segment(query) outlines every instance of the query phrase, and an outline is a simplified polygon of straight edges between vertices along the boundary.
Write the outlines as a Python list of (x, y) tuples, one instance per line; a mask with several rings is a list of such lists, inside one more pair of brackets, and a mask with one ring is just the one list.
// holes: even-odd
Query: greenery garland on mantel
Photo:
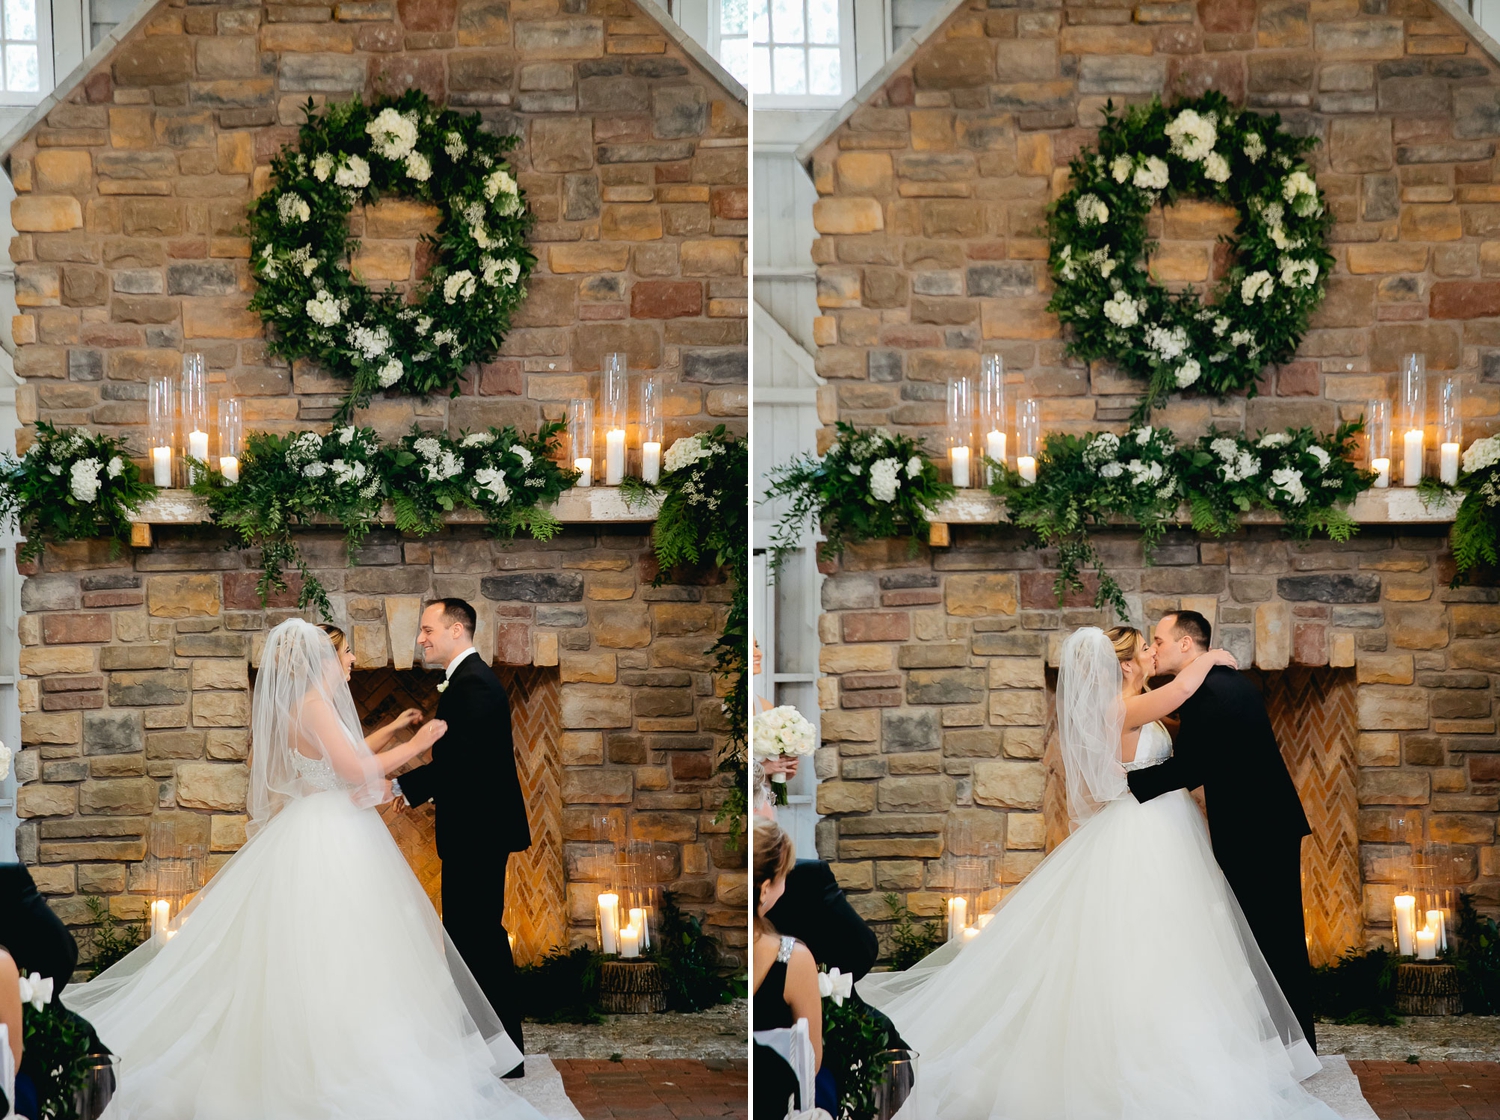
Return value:
[[(1121, 519), (1141, 527), (1148, 564), (1155, 545), (1186, 502), (1195, 530), (1218, 537), (1238, 530), (1243, 516), (1258, 508), (1278, 513), (1290, 534), (1305, 539), (1318, 531), (1344, 541), (1358, 529), (1346, 506), (1374, 482), (1374, 474), (1353, 465), (1354, 443), (1363, 423), (1354, 421), (1323, 437), (1306, 428), (1254, 435), (1210, 431), (1192, 443), (1179, 446), (1170, 430), (1142, 425), (1125, 433), (1049, 434), (1038, 460), (1035, 483), (1027, 483), (1015, 470), (985, 458), (993, 480), (990, 492), (1002, 498), (1006, 522), (1030, 532), (1032, 546), (1057, 549), (1058, 571), (1055, 588), (1060, 603), (1069, 590), (1085, 590), (1083, 571), (1091, 567), (1098, 576), (1095, 607), (1111, 606), (1123, 619), (1129, 614), (1122, 590), (1110, 575), (1091, 540), (1091, 531)], [(835, 529), (822, 549), (830, 559), (856, 541), (903, 535), (917, 543), (919, 533), (935, 516), (937, 503), (956, 491), (937, 481), (937, 471), (919, 440), (912, 444), (912, 459), (899, 473), (909, 487), (867, 477), (869, 457), (893, 446), (898, 437), (880, 428), (868, 432), (840, 422), (838, 440), (820, 460), (802, 456), (770, 472), (767, 496), (788, 498), (788, 506), (773, 531), (773, 545), (783, 553), (797, 546), (810, 513)]]
[[(1070, 163), (1071, 187), (1049, 210), (1050, 269), (1056, 290), (1048, 306), (1069, 329), (1068, 352), (1087, 360), (1105, 360), (1147, 384), (1133, 419), (1144, 420), (1166, 395), (1187, 390), (1220, 396), (1243, 388), (1253, 396), (1263, 367), (1291, 358), (1323, 293), (1334, 260), (1326, 245), (1331, 219), (1304, 156), (1317, 141), (1284, 131), (1279, 117), (1236, 109), (1221, 92), (1214, 91), (1165, 107), (1158, 98), (1117, 115), (1108, 103), (1095, 150), (1083, 149)], [(1187, 199), (1207, 199), (1234, 206), (1239, 218), (1233, 237), (1225, 238), (1233, 262), (1206, 304), (1192, 287), (1173, 293), (1149, 275), (1148, 260), (1156, 246), (1147, 239), (1146, 221), (1153, 208)]]

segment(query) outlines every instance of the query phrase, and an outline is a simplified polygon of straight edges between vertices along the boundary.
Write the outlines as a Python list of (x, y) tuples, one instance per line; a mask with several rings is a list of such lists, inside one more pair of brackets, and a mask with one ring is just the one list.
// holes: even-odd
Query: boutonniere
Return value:
[(437, 692), (440, 693), (444, 692), (448, 687), (449, 681), (445, 679), (444, 681), (439, 683), (436, 687)]
[(23, 975), (18, 979), (19, 997), (22, 1004), (31, 1004), (36, 1011), (43, 1011), (52, 998), (54, 982), (50, 977), (43, 978), (40, 974), (33, 972), (29, 976)]

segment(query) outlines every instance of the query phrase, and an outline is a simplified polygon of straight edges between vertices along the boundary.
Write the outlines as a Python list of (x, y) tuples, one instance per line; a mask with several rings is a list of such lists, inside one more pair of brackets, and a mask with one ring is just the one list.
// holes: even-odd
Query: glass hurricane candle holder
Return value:
[(987, 459), (998, 465), (989, 467), (988, 480), (992, 484), (1002, 468), (1007, 464), (1007, 434), (1008, 430), (1005, 391), (1005, 374), (1003, 358), (997, 354), (984, 355), (979, 390), (979, 412), (983, 451)]
[(1017, 469), (1025, 483), (1035, 483), (1037, 474), (1037, 465), (1040, 449), (1040, 413), (1038, 399), (1029, 397), (1018, 400), (1016, 408), (1016, 435)]
[(952, 484), (959, 489), (971, 488), (976, 485), (976, 460), (974, 454), (974, 433), (976, 414), (975, 382), (971, 377), (961, 375), (950, 379), (947, 386), (947, 440)]
[(1383, 399), (1372, 399), (1367, 403), (1365, 417), (1368, 453), (1368, 468), (1376, 473), (1375, 488), (1388, 488), (1390, 484), (1391, 466), (1391, 401)]
[(1402, 476), (1403, 486), (1414, 487), (1419, 485), (1424, 473), (1427, 382), (1424, 355), (1413, 353), (1404, 357), (1401, 370), (1401, 389), (1397, 425), (1401, 434), (1403, 451)]
[(664, 427), (664, 404), (665, 384), (663, 376), (658, 373), (642, 375), (639, 381), (639, 400), (638, 411), (641, 448), (641, 477), (644, 482), (654, 485), (659, 482), (663, 449)]
[(176, 443), (176, 423), (177, 389), (175, 376), (169, 374), (150, 377), (147, 384), (148, 424), (148, 447), (151, 463), (151, 480), (157, 487), (168, 488), (174, 486), (173, 465)]
[(238, 483), (243, 436), (242, 423), (242, 402), (236, 398), (220, 400), (218, 414), (219, 469), (227, 483)]
[(570, 402), (568, 417), (569, 456), (573, 466), (580, 474), (576, 483), (577, 487), (592, 487), (594, 475), (594, 408), (592, 399), (576, 398)]
[[(183, 455), (204, 465), (209, 462), (209, 443), (210, 411), (205, 368), (202, 353), (184, 353), (180, 383), (180, 402), (183, 444)], [(190, 487), (198, 478), (198, 469), (189, 464), (187, 471), (187, 482)]]
[(625, 473), (626, 446), (628, 415), (628, 367), (626, 353), (612, 352), (603, 356), (601, 367), (600, 399), (598, 420), (604, 433), (605, 447), (604, 483), (610, 486), (619, 486)]
[(1462, 447), (1462, 383), (1457, 373), (1450, 373), (1442, 376), (1439, 385), (1438, 414), (1438, 436), (1440, 456), (1440, 481), (1448, 486), (1456, 485), (1459, 473)]

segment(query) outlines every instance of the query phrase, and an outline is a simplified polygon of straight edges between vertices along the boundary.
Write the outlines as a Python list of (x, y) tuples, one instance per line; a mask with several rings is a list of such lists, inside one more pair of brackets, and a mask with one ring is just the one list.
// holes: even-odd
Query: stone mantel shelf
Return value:
[[(1355, 520), (1361, 524), (1447, 524), (1454, 520), (1461, 501), (1459, 496), (1450, 496), (1428, 507), (1415, 489), (1394, 487), (1387, 489), (1373, 489), (1361, 492), (1351, 509)], [(939, 504), (931, 520), (933, 524), (992, 524), (1001, 521), (1003, 501), (989, 492), (977, 489), (961, 492), (953, 498)], [(1281, 518), (1272, 511), (1256, 510), (1241, 517), (1244, 524), (1280, 524)], [(1178, 523), (1190, 524), (1192, 519), (1186, 505), (1177, 510)]]
[[(564, 524), (601, 523), (648, 523), (656, 521), (662, 498), (653, 496), (638, 504), (632, 505), (626, 501), (619, 487), (595, 486), (564, 491), (550, 510)], [(209, 522), (206, 501), (186, 489), (165, 489), (155, 498), (143, 503), (130, 517), (131, 524), (140, 525), (193, 525)], [(456, 525), (485, 523), (479, 511), (458, 510), (443, 516), (444, 523)], [(378, 521), (383, 524), (395, 523), (391, 503), (384, 503), (378, 515)]]

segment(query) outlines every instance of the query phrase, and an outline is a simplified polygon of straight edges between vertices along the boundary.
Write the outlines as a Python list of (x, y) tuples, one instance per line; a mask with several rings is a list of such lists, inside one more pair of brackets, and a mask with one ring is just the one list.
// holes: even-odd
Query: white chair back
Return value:
[(808, 1023), (805, 1018), (798, 1020), (795, 1026), (754, 1032), (754, 1041), (778, 1053), (789, 1065), (797, 1078), (799, 1089), (798, 1098), (804, 1111), (814, 1108), (814, 1099), (817, 1064), (810, 1038)]

